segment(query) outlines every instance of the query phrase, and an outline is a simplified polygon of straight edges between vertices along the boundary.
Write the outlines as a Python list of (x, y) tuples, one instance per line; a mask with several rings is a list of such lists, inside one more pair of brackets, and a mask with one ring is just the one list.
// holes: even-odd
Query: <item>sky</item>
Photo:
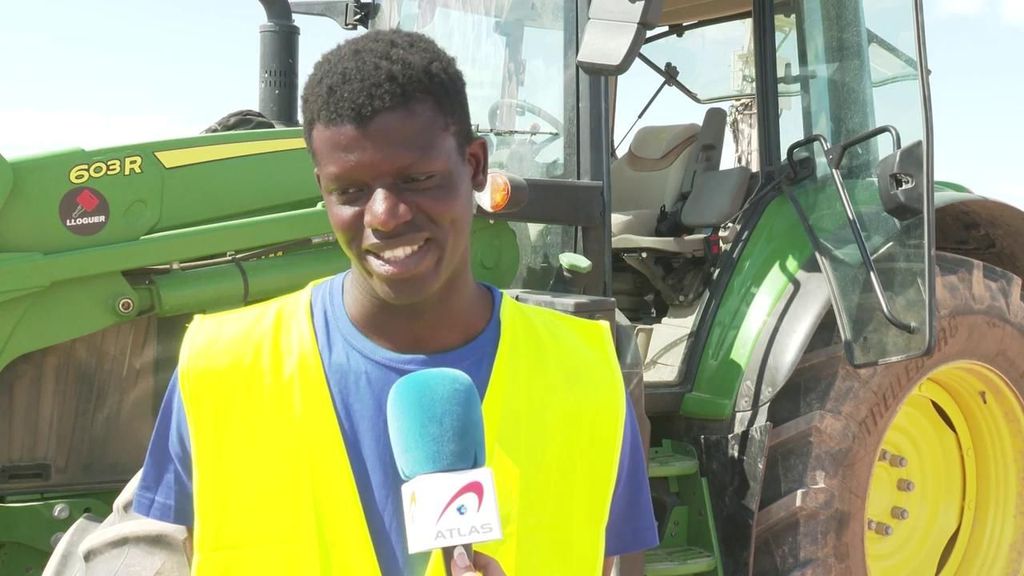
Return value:
[[(258, 106), (258, 28), (266, 19), (257, 0), (96, 0), (50, 0), (43, 2), (0, 0), (0, 49), (6, 57), (0, 93), (0, 153), (9, 158), (72, 147), (92, 148), (193, 135), (230, 111)], [(1024, 62), (1024, 0), (924, 0), (934, 107), (936, 177), (964, 184), (981, 194), (1024, 207), (1024, 186), (1016, 175), (1024, 126)], [(299, 73), (304, 81), (320, 54), (352, 36), (328, 19), (296, 16), (301, 29)], [(652, 75), (646, 81), (638, 75), (632, 91), (633, 101), (619, 109), (616, 136), (621, 136), (658, 82)], [(678, 122), (681, 108), (676, 93), (655, 103), (640, 125)], [(700, 122), (700, 109), (694, 109), (695, 117), (684, 121)]]

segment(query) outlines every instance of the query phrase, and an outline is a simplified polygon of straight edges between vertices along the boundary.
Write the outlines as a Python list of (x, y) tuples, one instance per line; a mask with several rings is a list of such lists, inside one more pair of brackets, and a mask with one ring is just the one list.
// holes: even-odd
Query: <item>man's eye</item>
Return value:
[(420, 184), (424, 183), (429, 182), (434, 179), (436, 175), (432, 174), (426, 174), (422, 175), (413, 175), (407, 176), (403, 178), (403, 184)]
[(357, 195), (365, 189), (358, 187), (343, 187), (341, 188), (336, 188), (331, 191), (333, 195), (338, 198), (346, 198), (351, 197)]

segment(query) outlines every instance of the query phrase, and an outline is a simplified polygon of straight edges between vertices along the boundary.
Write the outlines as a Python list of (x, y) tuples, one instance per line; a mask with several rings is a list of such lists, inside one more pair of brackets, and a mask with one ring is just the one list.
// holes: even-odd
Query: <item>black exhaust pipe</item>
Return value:
[(260, 0), (266, 14), (268, 22), (260, 26), (260, 67), (259, 112), (277, 124), (291, 127), (298, 126), (298, 52), (299, 28), (294, 22), (290, 5), (288, 0)]

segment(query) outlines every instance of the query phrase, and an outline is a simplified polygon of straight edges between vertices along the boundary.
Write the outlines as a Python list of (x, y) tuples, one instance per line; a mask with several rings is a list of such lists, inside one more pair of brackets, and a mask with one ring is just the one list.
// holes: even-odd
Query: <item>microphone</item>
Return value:
[(486, 466), (481, 405), (479, 395), (470, 377), (462, 371), (448, 368), (432, 368), (414, 372), (398, 379), (389, 393), (386, 408), (387, 423), (396, 465), (403, 479), (402, 496), (408, 549), (410, 554), (437, 549), (442, 549), (446, 573), (450, 571), (452, 552), (456, 546), (463, 545), (472, 560), (471, 544), (499, 540), (502, 536), (492, 471)]

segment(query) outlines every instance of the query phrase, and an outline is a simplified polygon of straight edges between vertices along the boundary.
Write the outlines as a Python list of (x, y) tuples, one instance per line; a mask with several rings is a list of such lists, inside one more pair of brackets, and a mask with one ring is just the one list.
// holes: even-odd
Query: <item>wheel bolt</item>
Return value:
[(908, 461), (905, 457), (895, 454), (891, 454), (888, 459), (891, 466), (898, 468), (904, 468), (908, 465)]
[(890, 453), (889, 451), (885, 449), (881, 449), (878, 459), (880, 461), (888, 461), (890, 457)]
[(892, 517), (898, 520), (905, 520), (909, 519), (909, 511), (904, 508), (896, 506), (891, 509)]
[(914, 482), (908, 479), (899, 479), (897, 482), (897, 490), (905, 492), (910, 492), (914, 491), (915, 487)]
[(869, 518), (867, 521), (867, 526), (868, 530), (874, 531), (878, 523), (874, 520)]
[(893, 534), (893, 530), (892, 526), (882, 522), (877, 522), (874, 528), (875, 533), (884, 536), (889, 536)]

